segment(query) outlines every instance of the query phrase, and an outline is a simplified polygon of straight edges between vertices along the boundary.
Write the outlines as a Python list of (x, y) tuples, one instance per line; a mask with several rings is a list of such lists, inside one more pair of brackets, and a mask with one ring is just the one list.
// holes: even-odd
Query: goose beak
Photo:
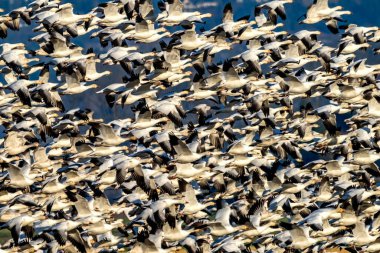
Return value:
[(337, 211), (337, 213), (344, 213), (345, 211), (346, 210), (342, 208), (338, 208)]
[(168, 176), (168, 179), (173, 180), (177, 178), (176, 174), (171, 174), (173, 175)]

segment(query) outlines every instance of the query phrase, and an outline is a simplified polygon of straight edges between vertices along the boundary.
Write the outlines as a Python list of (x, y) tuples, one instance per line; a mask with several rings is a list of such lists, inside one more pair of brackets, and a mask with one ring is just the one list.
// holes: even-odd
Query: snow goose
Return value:
[(98, 5), (100, 6), (94, 10), (97, 12), (102, 12), (103, 16), (103, 17), (98, 20), (97, 24), (100, 26), (111, 26), (111, 27), (119, 24), (123, 22), (126, 17), (124, 14), (119, 12), (120, 7), (119, 7), (117, 3), (105, 3), (100, 5)]
[[(83, 21), (91, 19), (94, 15), (95, 14), (91, 13), (80, 15), (74, 15), (73, 11), (73, 7), (71, 3), (67, 3), (59, 6), (59, 8), (56, 13), (48, 17), (47, 18), (49, 23), (52, 24), (57, 24), (63, 26), (69, 26), (74, 24), (74, 25), (80, 21)], [(44, 19), (43, 22), (47, 22)]]
[(180, 211), (184, 214), (189, 215), (197, 213), (205, 209), (209, 206), (214, 205), (213, 202), (200, 203), (196, 198), (196, 194), (194, 189), (189, 183), (184, 180), (179, 180), (180, 187), (182, 190), (182, 192), (186, 199), (186, 202), (183, 209), (183, 210)]
[(164, 10), (158, 16), (156, 20), (161, 23), (165, 25), (171, 26), (179, 24), (182, 22), (187, 20), (190, 21), (194, 20), (199, 22), (202, 18), (207, 17), (211, 17), (211, 13), (202, 14), (198, 11), (194, 12), (184, 12), (183, 10), (184, 6), (182, 2), (179, 0), (175, 0), (173, 1), (166, 1), (164, 2), (159, 6), (161, 10)]
[(84, 65), (83, 67), (85, 71), (84, 72), (84, 77), (85, 81), (94, 81), (103, 77), (106, 76), (110, 75), (111, 73), (110, 71), (98, 72), (97, 73), (96, 67), (96, 63), (100, 62), (100, 60), (93, 57), (90, 57), (78, 63)]
[(31, 107), (32, 105), (31, 95), (29, 91), (29, 86), (40, 83), (40, 81), (38, 80), (30, 80), (20, 79), (6, 86), (6, 88), (11, 89), (18, 97), (23, 104), (28, 106)]
[(164, 240), (173, 241), (173, 242), (182, 240), (189, 236), (191, 233), (195, 232), (195, 229), (182, 229), (182, 227), (183, 221), (176, 221), (174, 226), (169, 225), (169, 223), (165, 223), (165, 224), (163, 227), (163, 234)]
[(293, 3), (293, 0), (273, 0), (275, 1), (270, 1), (266, 3), (264, 3), (255, 7), (255, 16), (257, 16), (263, 9), (267, 9), (271, 12), (274, 12), (284, 20), (287, 18), (284, 6), (284, 4), (289, 3)]
[(223, 207), (225, 208), (219, 209), (216, 213), (215, 220), (216, 221), (207, 223), (207, 227), (209, 227), (211, 235), (218, 236), (224, 236), (238, 231), (247, 229), (248, 228), (246, 225), (232, 226), (230, 222), (230, 216), (232, 211), (231, 207), (227, 206)]
[(120, 220), (118, 220), (111, 224), (108, 224), (103, 221), (101, 221), (94, 223), (88, 225), (84, 227), (85, 231), (89, 233), (91, 235), (99, 235), (104, 234), (109, 232), (113, 229), (123, 225), (123, 222)]
[(378, 234), (374, 235), (370, 235), (368, 230), (366, 227), (364, 222), (362, 221), (358, 221), (355, 225), (355, 227), (352, 232), (355, 239), (354, 238), (354, 243), (356, 246), (360, 246), (367, 245), (374, 242), (380, 235)]
[(123, 36), (124, 37), (130, 40), (135, 40), (138, 42), (147, 43), (151, 43), (159, 40), (164, 37), (168, 36), (171, 34), (163, 27), (162, 27), (155, 29), (154, 24), (155, 23), (148, 20), (144, 20), (141, 16), (137, 16), (136, 21), (135, 30), (128, 33)]
[(189, 146), (172, 133), (169, 134), (170, 144), (175, 151), (176, 155), (175, 157), (175, 161), (181, 163), (190, 163), (198, 160), (204, 157), (205, 156), (209, 155), (212, 153), (207, 151), (202, 153), (198, 153), (194, 152), (196, 150), (190, 150)]
[(71, 66), (67, 71), (64, 76), (65, 81), (64, 85), (60, 86), (61, 92), (63, 94), (79, 94), (84, 92), (90, 89), (97, 88), (98, 86), (97, 84), (85, 85), (86, 84), (81, 82), (81, 75), (78, 70), (73, 67), (75, 66)]
[(211, 45), (203, 38), (199, 36), (195, 30), (195, 26), (191, 27), (193, 28), (187, 29), (186, 29), (180, 37), (179, 44), (174, 47), (177, 48), (191, 51), (192, 50), (197, 49), (201, 49), (206, 46)]
[(350, 54), (355, 52), (360, 49), (365, 48), (365, 49), (371, 46), (368, 43), (356, 44), (353, 38), (348, 37), (343, 40), (342, 41), (339, 45), (339, 47), (337, 51), (337, 56), (339, 56), (341, 54)]
[(41, 48), (36, 51), (37, 55), (53, 57), (54, 58), (62, 58), (70, 56), (79, 52), (83, 49), (82, 48), (77, 46), (73, 47), (68, 45), (66, 37), (63, 36), (56, 32), (53, 32), (50, 37), (50, 41), (41, 45)]
[(361, 149), (363, 150), (359, 150), (352, 153), (352, 162), (353, 162), (360, 165), (366, 165), (371, 164), (375, 162), (380, 159), (380, 153), (378, 153), (374, 150), (366, 149)]
[(100, 143), (104, 145), (110, 145), (108, 146), (118, 145), (126, 141), (127, 139), (120, 136), (120, 131), (116, 132), (112, 127), (112, 126), (102, 123), (90, 123), (91, 127), (89, 133), (90, 136), (94, 136), (95, 138), (99, 139)]
[(291, 228), (290, 233), (292, 241), (291, 245), (289, 246), (295, 249), (302, 250), (317, 244), (320, 242), (327, 240), (327, 238), (325, 237), (315, 237), (317, 238), (310, 237), (310, 228), (304, 226), (300, 227), (292, 225)]
[[(23, 132), (9, 131), (4, 142), (4, 147), (6, 152), (10, 155), (17, 155), (21, 153), (22, 153), (30, 148), (39, 146), (37, 142), (33, 142), (35, 141), (35, 136), (31, 135), (31, 133), (27, 132)], [(32, 143), (28, 144), (28, 141), (32, 141)]]
[[(249, 16), (244, 16), (234, 21), (234, 17), (232, 5), (231, 3), (228, 3), (224, 6), (223, 13), (222, 23), (211, 29), (211, 31), (217, 31), (221, 29), (229, 36), (233, 36), (235, 32), (236, 32), (244, 25), (248, 23)], [(254, 24), (254, 20), (249, 23)]]
[(37, 211), (37, 212), (31, 215), (26, 215), (28, 214), (18, 216), (18, 217), (12, 219), (6, 223), (1, 226), (1, 229), (8, 228), (11, 232), (12, 238), (14, 242), (14, 243), (17, 247), (19, 244), (19, 239), (22, 231), (23, 231), (28, 239), (31, 239), (33, 236), (33, 224), (34, 222), (39, 220), (45, 218), (45, 217), (42, 211)]

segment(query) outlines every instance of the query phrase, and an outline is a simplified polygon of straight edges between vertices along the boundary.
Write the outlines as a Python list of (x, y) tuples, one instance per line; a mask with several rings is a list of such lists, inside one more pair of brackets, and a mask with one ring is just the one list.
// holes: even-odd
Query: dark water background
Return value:
[[(118, 106), (112, 109), (108, 108), (103, 95), (94, 93), (96, 91), (92, 89), (84, 93), (77, 95), (64, 97), (65, 108), (70, 109), (79, 107), (92, 109), (95, 113), (96, 118), (102, 117), (106, 122), (112, 120), (130, 115), (129, 109)], [(329, 0), (331, 6), (341, 5), (346, 10), (350, 10), (352, 15), (344, 16), (349, 22), (363, 26), (376, 26), (380, 25), (380, 0)], [(336, 46), (337, 41), (340, 39), (340, 35), (332, 35), (322, 22), (318, 24), (310, 25), (299, 25), (297, 20), (306, 10), (313, 0), (294, 0), (294, 3), (286, 5), (286, 13), (289, 15), (286, 21), (278, 21), (284, 23), (284, 27), (278, 28), (277, 31), (285, 30), (291, 33), (304, 29), (315, 30), (323, 32), (319, 37), (326, 45)], [(205, 3), (213, 3), (214, 6), (208, 7), (202, 7), (197, 10), (203, 13), (210, 13), (214, 16), (205, 20), (206, 24), (198, 24), (196, 28), (201, 28), (210, 29), (221, 22), (223, 8), (227, 1), (217, 0), (190, 0), (189, 2), (194, 5)], [(18, 32), (10, 31), (8, 38), (0, 42), (6, 42), (11, 43), (22, 42), (28, 45), (29, 49), (38, 49), (38, 45), (27, 40), (37, 34), (31, 31), (35, 25), (22, 27)], [(247, 15), (251, 15), (251, 20), (253, 17), (254, 8), (258, 3), (268, 2), (261, 0), (240, 0), (238, 1), (231, 1), (234, 9), (234, 14), (235, 18)], [(113, 83), (120, 82), (125, 73), (119, 66), (104, 66), (100, 63), (97, 68), (101, 71), (108, 70), (112, 71), (112, 75), (104, 77), (95, 82), (100, 86), (99, 89)], [(106, 0), (63, 0), (62, 3), (71, 2), (74, 6), (74, 13), (81, 14), (88, 12), (95, 7)], [(91, 39), (89, 34), (72, 40), (72, 42), (82, 47), (86, 50), (92, 46), (97, 54), (104, 53), (111, 47), (101, 48), (97, 38)], [(6, 13), (13, 9), (29, 4), (32, 1), (22, 0), (0, 0), (0, 8), (4, 9)], [(245, 48), (243, 45), (237, 45), (229, 52), (223, 51), (216, 58), (220, 60), (238, 53)], [(368, 63), (379, 63), (378, 57), (374, 58), (372, 52), (358, 52), (358, 59), (369, 56)], [(143, 44), (138, 45), (139, 51), (144, 52), (151, 51), (153, 47), (158, 47), (157, 42), (149, 45)], [(51, 74), (51, 82), (56, 82), (55, 75)], [(157, 1), (153, 0), (156, 8)], [(5, 82), (1, 76), (0, 81)]]

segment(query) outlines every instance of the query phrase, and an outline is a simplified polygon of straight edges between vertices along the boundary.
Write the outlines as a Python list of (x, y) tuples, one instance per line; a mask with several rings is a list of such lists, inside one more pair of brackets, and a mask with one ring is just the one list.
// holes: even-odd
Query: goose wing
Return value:
[(146, 0), (144, 1), (140, 1), (139, 5), (138, 6), (138, 11), (139, 15), (140, 15), (144, 18), (151, 20), (153, 20), (154, 16), (154, 8), (151, 0)]
[(355, 238), (360, 238), (362, 239), (370, 237), (369, 233), (365, 226), (365, 223), (362, 221), (358, 221), (357, 223), (356, 221), (355, 227), (352, 231)]
[(20, 221), (18, 222), (17, 222), (10, 228), (11, 232), (11, 235), (14, 242), (16, 246), (18, 245), (20, 233), (21, 233), (21, 227), (22, 229)]
[(319, 10), (324, 10), (329, 8), (328, 5), (328, 0), (317, 0), (316, 2), (315, 0), (316, 8)]
[(152, 117), (152, 113), (151, 112), (147, 106), (143, 106), (140, 110), (138, 114), (136, 112), (136, 122), (147, 122), (151, 121)]
[(328, 177), (324, 177), (321, 182), (320, 184), (319, 191), (320, 194), (325, 193), (330, 193), (331, 191), (329, 182), (329, 178)]
[(58, 92), (49, 90), (47, 89), (38, 89), (38, 94), (43, 100), (48, 107), (55, 107), (59, 108), (63, 113), (65, 110), (65, 108), (62, 100)]
[(67, 43), (66, 38), (58, 33), (52, 33), (50, 40), (53, 46), (55, 52), (56, 51), (64, 51), (68, 49), (68, 47)]
[(365, 70), (367, 68), (365, 64), (366, 62), (365, 58), (364, 60), (361, 60), (354, 63), (353, 68), (354, 70), (358, 72), (362, 70)]
[(118, 9), (117, 4), (109, 3), (108, 3), (104, 6), (103, 7), (103, 14), (107, 17), (117, 16), (119, 13), (119, 7)]
[(306, 17), (307, 18), (313, 18), (318, 16), (318, 8), (316, 4), (317, 0), (315, 0), (314, 3), (309, 6), (307, 10)]
[(233, 81), (238, 80), (240, 79), (238, 74), (236, 70), (234, 68), (230, 62), (226, 61), (223, 65), (224, 75), (224, 77), (228, 83), (228, 81)]
[(169, 136), (170, 143), (173, 148), (178, 155), (192, 155), (192, 153), (188, 146), (181, 140), (176, 136), (174, 134), (170, 133)]
[(11, 131), (13, 132), (8, 132), (8, 134), (4, 142), (4, 145), (5, 149), (10, 149), (14, 147), (23, 146), (25, 144), (26, 140), (22, 138), (19, 137), (21, 136), (18, 136), (17, 132), (15, 132)]
[(95, 123), (91, 129), (91, 131), (96, 135), (94, 136), (98, 136), (103, 139), (112, 139), (117, 138), (117, 137), (112, 127), (112, 126), (105, 124), (99, 123)]
[(44, 162), (49, 160), (49, 159), (46, 153), (46, 148), (44, 147), (40, 147), (36, 149), (35, 150), (33, 154), (35, 164), (36, 163)]
[(254, 203), (250, 208), (248, 212), (249, 218), (250, 221), (253, 226), (257, 228), (260, 226), (261, 218), (261, 214), (263, 210), (265, 202), (265, 200), (264, 199), (260, 199)]
[(88, 59), (87, 59), (86, 63), (85, 61), (86, 66), (85, 70), (86, 74), (91, 75), (91, 74), (95, 74), (97, 73), (96, 66), (96, 60), (92, 57)]
[(185, 43), (190, 43), (196, 40), (197, 39), (197, 35), (196, 31), (192, 30), (186, 30), (184, 34), (181, 37), (182, 42)]
[(73, 7), (74, 6), (70, 5), (65, 7), (57, 11), (57, 12), (62, 20), (63, 17), (64, 19), (68, 19), (73, 17)]
[(92, 209), (88, 200), (80, 195), (76, 195), (77, 199), (78, 199), (74, 204), (79, 216), (84, 217), (93, 215), (92, 214)]
[(132, 175), (134, 179), (135, 180), (137, 185), (146, 192), (148, 192), (150, 189), (149, 179), (146, 177), (145, 176), (144, 172), (141, 167), (142, 166), (138, 166), (133, 168), (133, 172)]
[(223, 11), (223, 23), (233, 22), (233, 10), (232, 5), (231, 3), (227, 3), (224, 8)]
[(169, 179), (168, 178), (168, 174), (164, 173), (166, 174), (162, 174), (159, 176), (155, 177), (155, 179), (154, 179), (158, 187), (159, 187), (165, 192), (166, 192), (171, 195), (175, 195), (176, 191), (175, 187), (173, 185)]
[(72, 244), (79, 252), (89, 252), (89, 248), (87, 244), (83, 239), (81, 236), (80, 231), (79, 233), (78, 229), (77, 229), (70, 231), (67, 236), (67, 238)]
[(31, 107), (31, 96), (29, 91), (23, 80), (19, 80), (9, 86), (18, 97), (23, 104)]
[(196, 197), (195, 191), (193, 187), (189, 183), (182, 179), (180, 179), (178, 180), (179, 186), (179, 188), (181, 192), (183, 192), (185, 199), (192, 205), (197, 204), (199, 203)]
[(288, 75), (283, 79), (285, 84), (287, 85), (289, 89), (297, 90), (298, 89), (304, 89), (305, 86), (303, 82), (300, 81), (297, 77), (289, 75)]
[(25, 177), (24, 173), (21, 168), (15, 166), (11, 164), (8, 164), (7, 170), (9, 174), (11, 180), (14, 181), (25, 181)]
[(213, 177), (214, 188), (219, 192), (225, 192), (226, 190), (226, 186), (223, 173), (221, 173)]
[(323, 222), (322, 215), (317, 211), (312, 212), (309, 216), (305, 218), (305, 220), (313, 229), (318, 230), (323, 230)]
[(275, 9), (276, 14), (280, 16), (283, 20), (286, 20), (287, 17), (284, 6), (283, 4), (279, 4)]
[(135, 29), (136, 33), (147, 32), (149, 31), (149, 26), (148, 21), (141, 18), (141, 16), (137, 16), (136, 21)]
[(215, 218), (215, 220), (219, 222), (224, 226), (230, 226), (230, 222), (231, 208), (227, 206), (217, 211)]
[(179, 0), (170, 0), (168, 1), (169, 5), (168, 11), (169, 15), (178, 16), (182, 14), (184, 6), (182, 2)]
[(286, 57), (287, 58), (296, 58), (300, 56), (299, 51), (299, 50), (298, 46), (293, 44), (294, 45), (290, 44), (292, 45), (289, 45), (288, 51), (287, 49), (285, 53)]
[(326, 169), (329, 171), (340, 171), (341, 167), (341, 163), (340, 165), (339, 161), (335, 160), (333, 160), (326, 163)]
[(64, 74), (64, 79), (66, 84), (68, 88), (74, 88), (79, 87), (81, 86), (80, 82), (81, 76), (79, 72), (72, 69), (68, 72)]
[(308, 240), (308, 236), (305, 230), (307, 229), (304, 227), (299, 227), (295, 226), (291, 231), (290, 229), (291, 238), (292, 236), (293, 241), (306, 241)]

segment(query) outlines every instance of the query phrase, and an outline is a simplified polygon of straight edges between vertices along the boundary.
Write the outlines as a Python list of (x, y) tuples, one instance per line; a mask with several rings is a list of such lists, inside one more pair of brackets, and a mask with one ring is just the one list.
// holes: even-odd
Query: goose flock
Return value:
[[(242, 18), (234, 17), (232, 4), (227, 3), (222, 13), (212, 13), (221, 16), (220, 24), (208, 30), (203, 28), (211, 14), (185, 8), (181, 0), (163, 0), (153, 4), (151, 0), (117, 0), (101, 3), (87, 14), (76, 14), (71, 3), (62, 3), (58, 0), (36, 0), (28, 5), (0, 16), (0, 59), (2, 82), (0, 89), (0, 118), (3, 132), (0, 141), (1, 182), (0, 189), (0, 252), (117, 252), (154, 253), (177, 252), (200, 253), (223, 252), (380, 252), (380, 170), (376, 163), (380, 158), (380, 87), (377, 81), (380, 65), (367, 63), (363, 55), (379, 54), (380, 28), (348, 24), (346, 17), (352, 13), (339, 6), (331, 7), (328, 0), (314, 0), (299, 21), (301, 30), (292, 34), (282, 29), (287, 7), (293, 0), (275, 0), (259, 4)], [(108, 122), (96, 117), (92, 110), (85, 108), (66, 109), (65, 98), (85, 92), (100, 93), (109, 106), (131, 112), (129, 116)], [(23, 43), (6, 43), (9, 32), (19, 30), (21, 26), (30, 26), (33, 32), (29, 42), (39, 49), (32, 49)], [(323, 32), (306, 30), (309, 24), (324, 22), (329, 30), (326, 37), (335, 37), (338, 42), (334, 47), (317, 39)], [(98, 48), (83, 48), (73, 44), (72, 39), (86, 35), (101, 44)], [(99, 71), (99, 64), (114, 65), (114, 71)], [(109, 77), (119, 78), (119, 82), (110, 84)], [(100, 87), (96, 82), (102, 78), (107, 84)], [(231, 56), (223, 57), (227, 51)]]

